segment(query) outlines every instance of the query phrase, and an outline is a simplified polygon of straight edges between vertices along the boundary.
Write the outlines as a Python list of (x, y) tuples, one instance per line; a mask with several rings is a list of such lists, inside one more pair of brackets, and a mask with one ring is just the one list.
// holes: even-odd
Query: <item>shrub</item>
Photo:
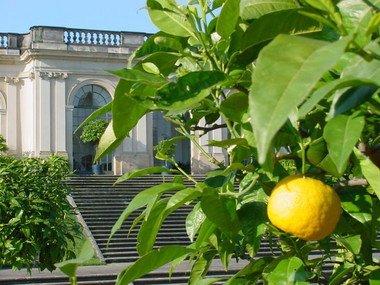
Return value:
[(8, 150), (8, 147), (7, 147), (5, 138), (1, 135), (0, 136), (0, 152), (4, 152)]
[(69, 188), (65, 185), (64, 181), (70, 173), (69, 165), (67, 159), (57, 156), (50, 156), (49, 159), (29, 158), (18, 159), (8, 156), (0, 156), (0, 260), (0, 267), (7, 265), (12, 265), (14, 270), (26, 267), (28, 271), (36, 264), (42, 271), (46, 268), (51, 271), (55, 269), (54, 263), (73, 257), (73, 252), (67, 247), (74, 242), (74, 237), (79, 233), (80, 227), (76, 220), (74, 210), (66, 198), (69, 193)]
[(91, 142), (97, 144), (104, 132), (107, 127), (108, 123), (108, 122), (102, 119), (91, 121), (83, 127), (83, 131), (80, 137), (81, 140), (85, 143)]

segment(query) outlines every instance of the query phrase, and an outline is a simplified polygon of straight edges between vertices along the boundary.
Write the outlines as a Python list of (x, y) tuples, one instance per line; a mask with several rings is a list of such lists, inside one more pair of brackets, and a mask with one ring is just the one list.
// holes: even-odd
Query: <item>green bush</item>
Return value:
[(54, 264), (67, 258), (71, 258), (75, 255), (69, 248), (78, 234), (80, 227), (76, 220), (75, 212), (66, 197), (69, 193), (69, 188), (65, 185), (64, 181), (70, 173), (69, 165), (67, 159), (57, 156), (50, 156), (49, 159), (29, 158), (18, 159), (8, 156), (0, 156), (0, 260), (0, 267), (12, 265), (14, 269), (20, 269), (25, 266), (29, 271), (35, 264), (42, 270), (47, 269), (51, 271), (55, 269)]
[(8, 147), (7, 147), (5, 138), (1, 135), (0, 136), (0, 152), (4, 152), (8, 150)]
[(102, 119), (91, 121), (83, 127), (83, 131), (80, 137), (81, 140), (85, 143), (91, 142), (94, 143), (98, 143), (106, 128), (107, 128), (108, 122)]

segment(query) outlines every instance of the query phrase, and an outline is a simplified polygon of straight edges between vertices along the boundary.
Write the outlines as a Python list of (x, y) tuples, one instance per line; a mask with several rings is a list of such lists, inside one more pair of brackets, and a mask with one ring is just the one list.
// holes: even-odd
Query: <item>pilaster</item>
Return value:
[(39, 147), (40, 145), (39, 152), (39, 156), (44, 157), (51, 153), (52, 148), (51, 147), (51, 115), (51, 89), (50, 85), (51, 85), (50, 79), (52, 78), (51, 74), (44, 72), (40, 72), (39, 75), (40, 83), (38, 112), (37, 116), (39, 117)]
[(17, 154), (18, 150), (19, 143), (18, 138), (19, 126), (18, 95), (18, 88), (19, 78), (15, 77), (5, 77), (5, 81), (7, 84), (7, 129), (6, 134), (7, 143), (9, 150), (9, 152), (13, 154)]
[(68, 77), (66, 73), (62, 73), (59, 77), (56, 78), (55, 91), (55, 135), (54, 133), (55, 138), (54, 140), (55, 144), (54, 149), (56, 153), (67, 157), (66, 138), (66, 119), (65, 121), (66, 114), (66, 84), (65, 79)]

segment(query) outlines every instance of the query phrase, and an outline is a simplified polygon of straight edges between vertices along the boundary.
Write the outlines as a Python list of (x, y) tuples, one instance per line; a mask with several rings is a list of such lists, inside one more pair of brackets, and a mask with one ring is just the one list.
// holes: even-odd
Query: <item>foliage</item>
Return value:
[(7, 147), (5, 138), (1, 135), (0, 136), (0, 152), (4, 152), (8, 150), (8, 147)]
[(67, 159), (57, 156), (51, 156), (47, 159), (29, 158), (18, 159), (8, 156), (0, 156), (0, 267), (11, 265), (15, 270), (25, 267), (29, 270), (36, 264), (42, 271), (46, 268), (51, 271), (55, 269), (54, 263), (73, 257), (73, 252), (69, 250), (80, 229), (75, 216), (75, 212), (66, 198), (70, 191), (64, 181), (70, 173), (69, 165)]
[(85, 143), (89, 143), (89, 142), (97, 144), (107, 127), (108, 123), (108, 122), (103, 119), (97, 119), (99, 120), (94, 120), (87, 123), (83, 128), (82, 134), (80, 135), (80, 139)]
[[(112, 109), (113, 120), (100, 140), (96, 159), (114, 150), (124, 139), (142, 116), (149, 112), (158, 111), (164, 112), (167, 119), (176, 125), (181, 136), (170, 140), (166, 146), (188, 138), (215, 167), (206, 180), (191, 187), (183, 186), (181, 179), (142, 191), (130, 203), (112, 230), (111, 237), (129, 215), (137, 209), (147, 208), (134, 222), (140, 222), (138, 252), (142, 257), (119, 274), (118, 284), (126, 284), (161, 265), (173, 261), (175, 265), (189, 256), (194, 262), (189, 283), (212, 283), (213, 279), (204, 278), (214, 255), (218, 254), (227, 270), (231, 258), (248, 259), (248, 264), (225, 284), (250, 284), (260, 280), (270, 284), (307, 284), (311, 282), (338, 284), (345, 278), (347, 284), (362, 284), (368, 281), (372, 284), (378, 280), (379, 262), (373, 259), (373, 250), (380, 247), (376, 237), (379, 230), (380, 215), (379, 206), (380, 188), (379, 151), (380, 103), (378, 92), (380, 82), (379, 13), (380, 1), (345, 0), (341, 1), (289, 0), (276, 1), (248, 0), (189, 0), (187, 7), (172, 0), (147, 0), (147, 10), (152, 21), (161, 31), (150, 37), (133, 55), (127, 68), (110, 72), (120, 78), (111, 106), (97, 111), (97, 115)], [(297, 172), (320, 179), (339, 190), (343, 211), (334, 233), (321, 241), (303, 241), (280, 231), (268, 222), (266, 211), (268, 195), (279, 180), (293, 173), (293, 167)], [(186, 248), (178, 246), (153, 249), (156, 236), (164, 219), (175, 209), (191, 202), (196, 205), (188, 217), (186, 225), (191, 245)], [(224, 147), (229, 155), (229, 165), (217, 161), (206, 152), (199, 143), (199, 136), (213, 130), (217, 127), (227, 127), (230, 138), (224, 141), (209, 141), (209, 146)], [(281, 256), (256, 257), (262, 239), (269, 239), (272, 248), (281, 252)], [(326, 272), (323, 266), (326, 262), (334, 263), (333, 273)], [(218, 126), (213, 125), (221, 116), (225, 124)], [(172, 162), (173, 158), (159, 152), (160, 157)], [(295, 162), (284, 169), (282, 160)], [(204, 118), (209, 127), (201, 125)], [(171, 190), (176, 194), (165, 193)]]

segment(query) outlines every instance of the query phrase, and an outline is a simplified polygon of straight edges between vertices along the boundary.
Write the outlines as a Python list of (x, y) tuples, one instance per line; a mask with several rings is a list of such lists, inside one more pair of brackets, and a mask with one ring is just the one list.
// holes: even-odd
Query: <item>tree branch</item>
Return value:
[(369, 185), (368, 181), (365, 179), (355, 179), (353, 180), (341, 181), (334, 184), (333, 187), (336, 190), (344, 187), (351, 186), (360, 186)]
[(191, 128), (192, 131), (196, 131), (199, 130), (207, 132), (218, 129), (222, 128), (226, 128), (228, 126), (225, 124), (220, 124), (222, 125), (215, 124), (210, 127), (203, 127), (195, 126)]

